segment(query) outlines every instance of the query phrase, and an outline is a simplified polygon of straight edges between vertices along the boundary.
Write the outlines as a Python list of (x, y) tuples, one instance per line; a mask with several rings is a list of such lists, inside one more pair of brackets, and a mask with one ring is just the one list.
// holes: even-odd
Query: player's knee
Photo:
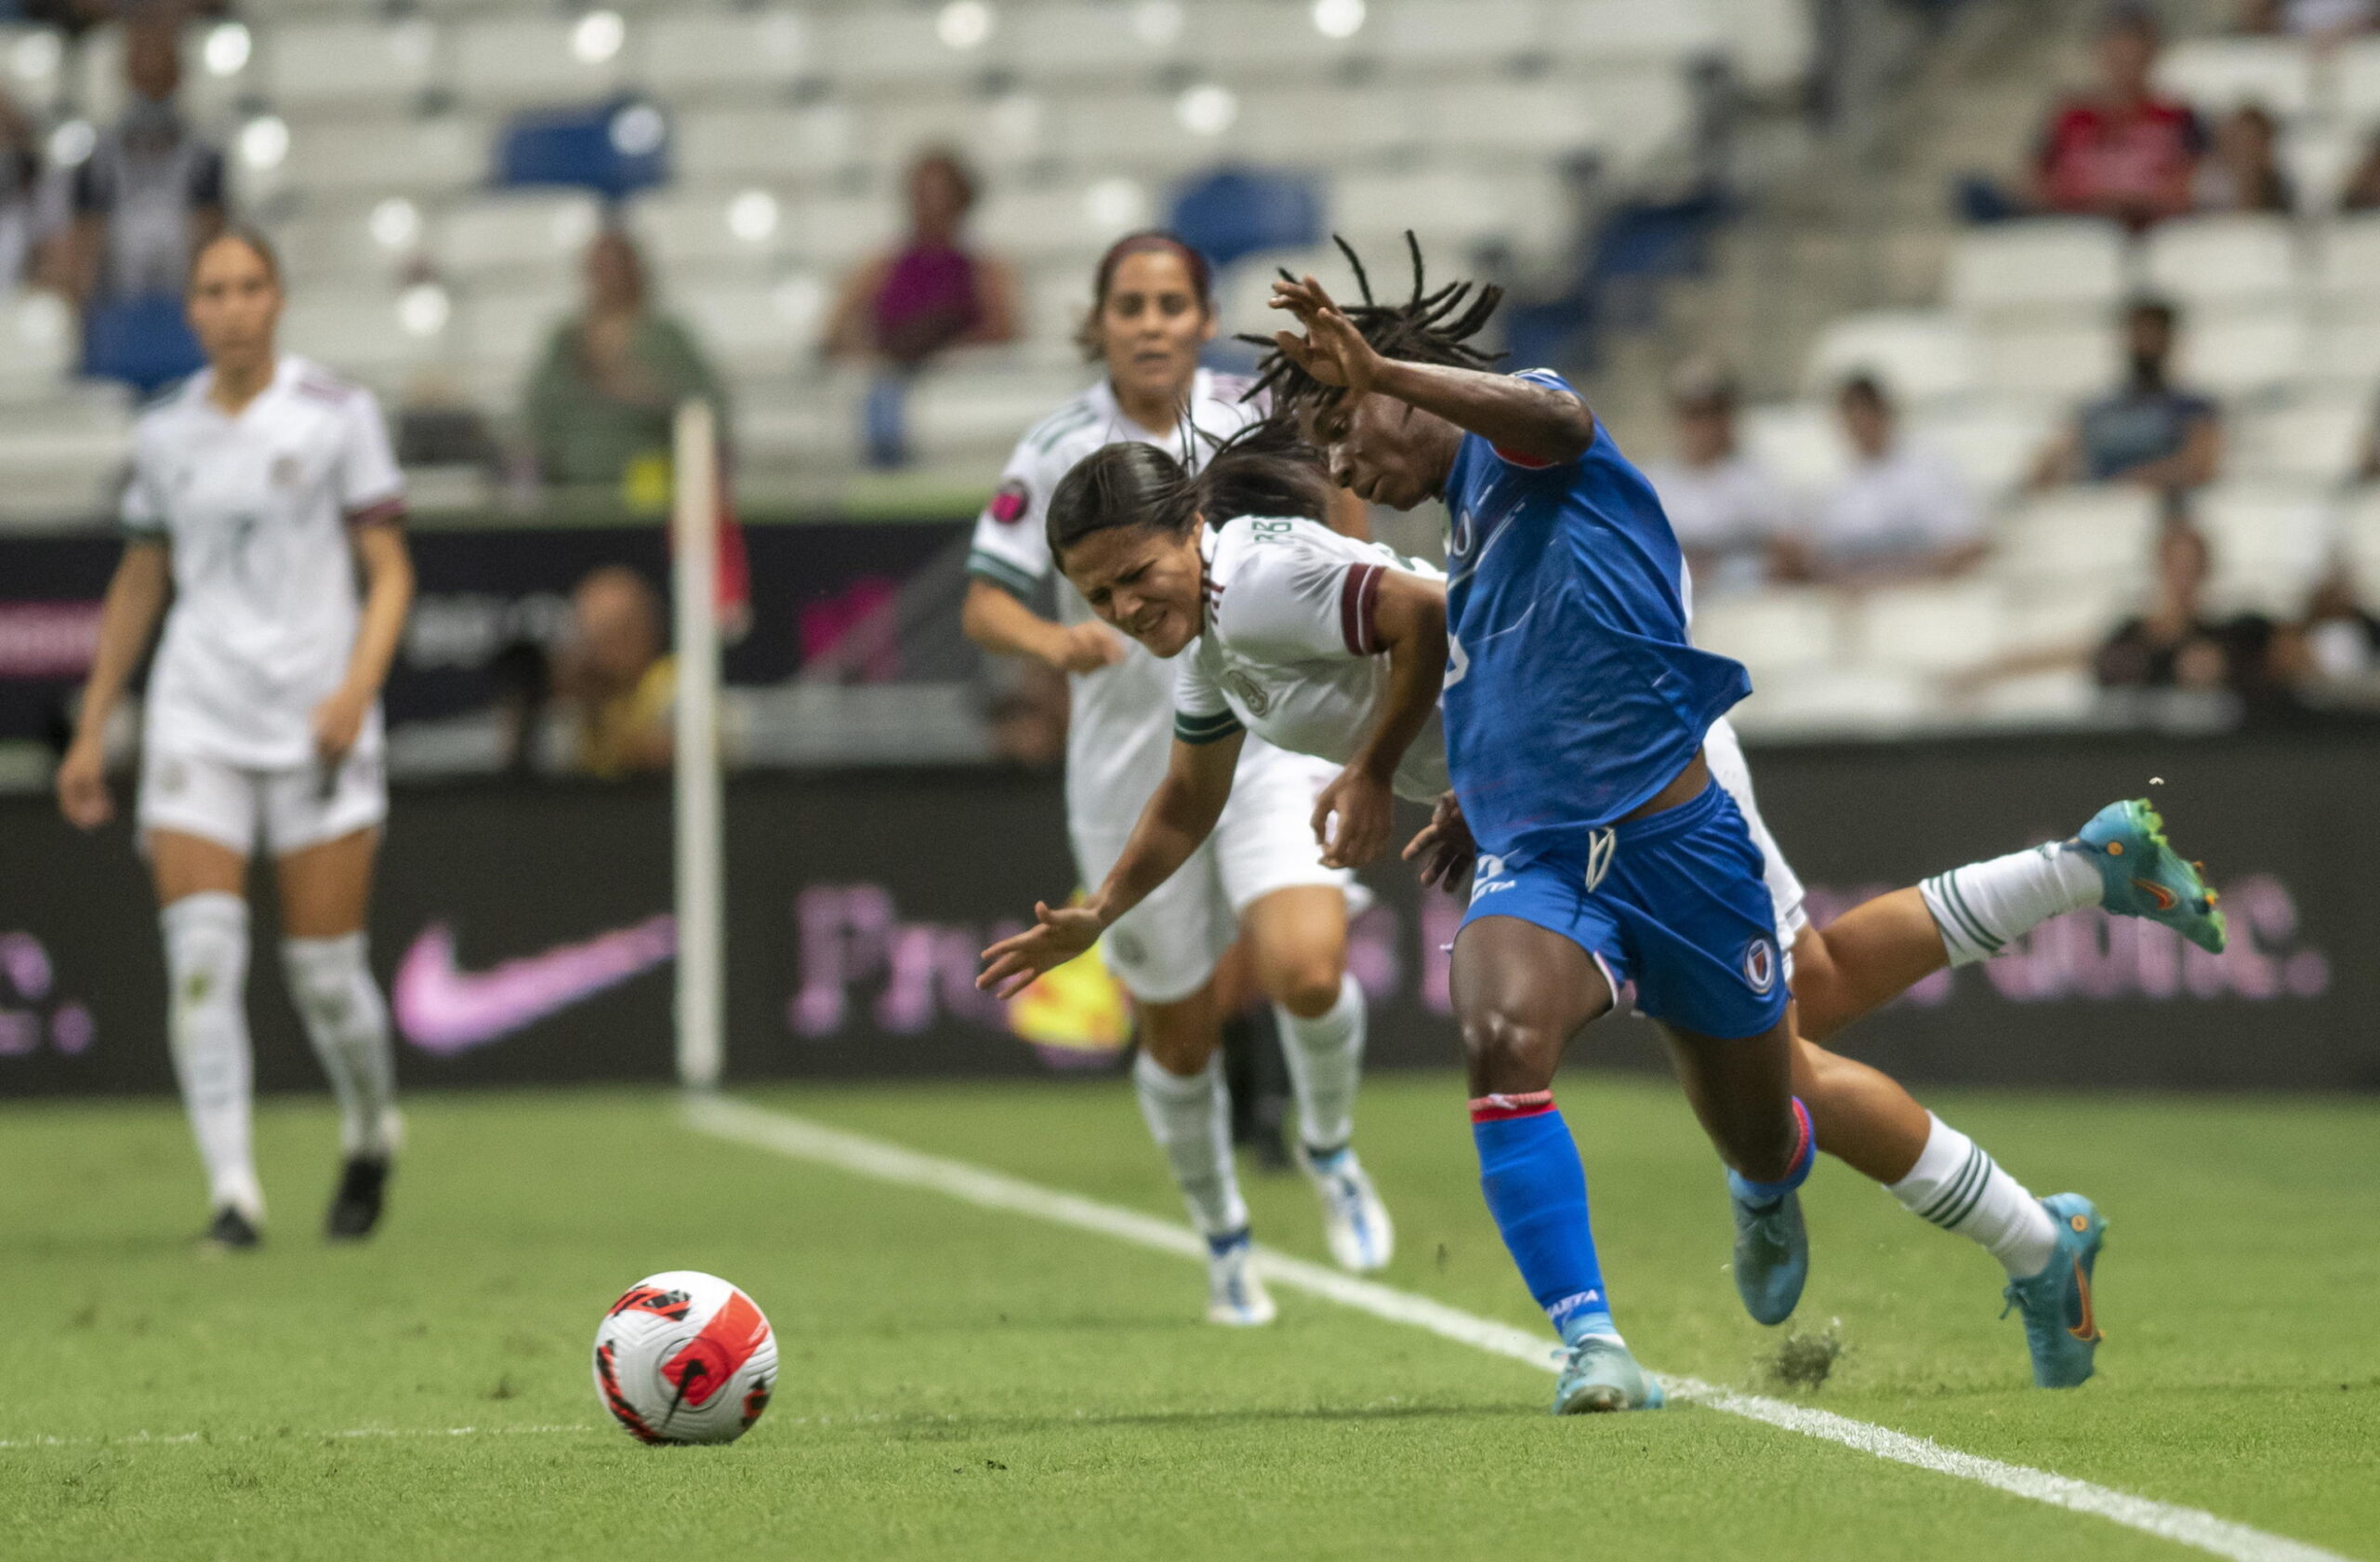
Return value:
[(1484, 1090), (1540, 1089), (1550, 1080), (1558, 1053), (1558, 1040), (1550, 1028), (1507, 1011), (1493, 1009), (1461, 1019), (1461, 1035), (1471, 1073)]
[(1316, 1019), (1329, 1013), (1339, 1001), (1342, 984), (1342, 972), (1340, 960), (1325, 953), (1299, 959), (1268, 980), (1269, 997), (1301, 1019)]

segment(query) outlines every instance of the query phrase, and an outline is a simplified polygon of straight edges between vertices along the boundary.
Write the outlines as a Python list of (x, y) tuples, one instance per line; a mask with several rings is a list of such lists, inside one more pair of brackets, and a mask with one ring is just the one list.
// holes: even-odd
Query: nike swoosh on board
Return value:
[(444, 923), (431, 923), (416, 937), (401, 962), (391, 986), (391, 1007), (401, 1033), (411, 1043), (431, 1053), (449, 1055), (502, 1039), (540, 1019), (672, 960), (677, 946), (674, 918), (665, 913), (628, 927), (505, 962), (483, 973), (459, 970), (453, 933)]

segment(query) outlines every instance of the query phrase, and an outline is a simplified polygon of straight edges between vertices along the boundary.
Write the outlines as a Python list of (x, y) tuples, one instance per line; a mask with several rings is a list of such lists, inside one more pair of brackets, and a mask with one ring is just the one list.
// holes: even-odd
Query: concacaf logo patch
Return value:
[(1029, 488), (1020, 480), (1012, 480), (1000, 485), (992, 496), (986, 508), (986, 512), (997, 523), (1012, 525), (1022, 520), (1029, 509)]
[(1776, 983), (1778, 962), (1775, 946), (1766, 938), (1755, 938), (1748, 947), (1743, 958), (1743, 972), (1748, 984), (1756, 994), (1766, 995)]

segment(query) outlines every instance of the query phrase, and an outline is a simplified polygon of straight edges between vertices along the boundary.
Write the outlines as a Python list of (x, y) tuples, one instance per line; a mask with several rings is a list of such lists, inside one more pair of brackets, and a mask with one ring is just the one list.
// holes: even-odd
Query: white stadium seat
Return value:
[(1288, 80), (1310, 79), (1316, 72), (1327, 72), (1350, 56), (1363, 36), (1342, 39), (1327, 36), (1316, 26), (1312, 7), (1269, 0), (1201, 0), (1183, 8), (1187, 25), (1182, 42), (1183, 58), (1195, 67), (1237, 80), (1266, 77)]
[(2350, 40), (2336, 50), (2332, 62), (2332, 110), (2341, 121), (2365, 130), (2380, 126), (2380, 36)]
[(1840, 601), (1833, 593), (1812, 588), (1768, 588), (1750, 592), (1697, 601), (1691, 640), (1702, 649), (1744, 662), (1758, 686), (1773, 678), (1811, 668), (1830, 666), (1838, 659), (1842, 637)]
[(970, 46), (955, 46), (941, 37), (935, 10), (885, 6), (851, 8), (817, 17), (821, 51), (826, 69), (837, 83), (858, 91), (892, 87), (953, 87), (972, 84), (995, 64), (1004, 62), (1011, 55), (997, 21), (998, 9), (988, 12), (995, 20), (990, 36)]
[(1833, 407), (1825, 402), (1813, 401), (1751, 407), (1740, 418), (1742, 446), (1789, 487), (1799, 490), (1816, 490), (1838, 482), (1849, 468), (1850, 453)]
[(334, 20), (287, 22), (272, 28), (262, 40), (267, 87), (274, 106), (285, 113), (314, 108), (349, 111), (364, 104), (382, 111), (410, 103), (436, 84), (438, 35), (431, 23), (419, 20)]
[(2068, 487), (2033, 496), (1998, 524), (1994, 533), (1990, 572), (2016, 589), (2011, 594), (2016, 601), (2066, 581), (2137, 581), (2149, 567), (2159, 520), (2159, 500), (2146, 489), (2113, 484)]
[(2156, 292), (2186, 303), (2266, 301), (2293, 296), (2300, 281), (2301, 266), (2295, 229), (2289, 218), (2267, 215), (2223, 215), (2180, 218), (2155, 226), (2146, 240), (2143, 258), (2144, 280)]
[(1871, 668), (1931, 675), (1945, 674), (1981, 666), (2000, 655), (2007, 633), (2003, 589), (1986, 578), (1877, 589), (1859, 595), (1852, 617), (1853, 656), (1858, 663)]
[(788, 257), (808, 264), (839, 270), (876, 254), (898, 237), (901, 219), (897, 200), (884, 195), (853, 196), (809, 194), (787, 203), (783, 218), (783, 247)]
[(2344, 483), (2355, 474), (2373, 422), (2373, 398), (2368, 386), (2352, 389), (2308, 392), (2276, 405), (2233, 409), (2226, 436), (2226, 469), (2240, 477), (2324, 483)]
[(1977, 375), (1983, 387), (2003, 394), (2070, 400), (2101, 393), (2115, 386), (2121, 367), (2120, 334), (2113, 324), (2096, 319), (2070, 323), (2030, 325), (2001, 325), (1978, 332), (1975, 342)]
[(1904, 671), (1869, 668), (1818, 668), (1769, 681), (1729, 714), (1732, 721), (1746, 733), (1888, 733), (1904, 731), (1942, 716), (1941, 699), (1929, 680)]
[(2060, 650), (2084, 655), (2096, 651), (2119, 623), (2139, 611), (2149, 596), (2149, 563), (2145, 555), (2127, 574), (2071, 575), (2029, 578), (2021, 590), (2010, 591), (2003, 653), (2007, 657)]
[[(354, 288), (293, 297), (284, 312), (279, 338), (290, 350), (331, 365), (337, 372), (384, 387), (397, 377), (448, 356), (452, 318), (407, 318), (393, 290)], [(436, 329), (421, 329), (434, 319)]]
[(1618, 139), (1589, 85), (1573, 79), (1550, 77), (1520, 82), (1470, 83), (1421, 87), (1415, 94), (1421, 133), (1431, 148), (1439, 153), (1499, 158), (1516, 156), (1560, 158), (1581, 154)]
[(1988, 497), (2010, 492), (2027, 479), (2038, 456), (2066, 411), (2062, 403), (2033, 397), (1961, 399), (1936, 408), (1913, 408), (1907, 418), (1910, 438), (1939, 452), (1953, 464), (1978, 493)]
[(861, 144), (873, 163), (897, 175), (920, 148), (937, 144), (961, 149), (978, 172), (1000, 173), (1022, 168), (1057, 152), (1081, 152), (1089, 149), (1066, 146), (1053, 138), (1054, 116), (1051, 103), (1037, 94), (1012, 93), (995, 98), (967, 95), (920, 93), (872, 102), (864, 113)]
[(602, 205), (593, 195), (575, 192), (522, 192), (483, 195), (456, 205), (441, 224), (432, 255), (450, 278), (468, 279), (495, 273), (540, 272), (550, 275), (570, 273), (602, 224)]
[(2349, 502), (2340, 518), (2340, 552), (2354, 574), (2366, 602), (2380, 589), (2380, 488), (2367, 486)]
[[(1518, 172), (1494, 177), (1439, 168), (1398, 174), (1354, 173), (1334, 180), (1329, 204), (1331, 229), (1345, 233), (1377, 273), (1383, 258), (1401, 249), (1401, 235), (1408, 228), (1416, 232), (1426, 258), (1435, 257), (1442, 275), (1463, 266), (1468, 251), (1487, 243), (1502, 243), (1527, 256), (1547, 255), (1569, 238), (1575, 217), (1558, 178), (1550, 172)], [(1405, 269), (1392, 261), (1375, 285), (1401, 285)]]
[(46, 26), (0, 22), (0, 84), (28, 113), (46, 115), (57, 106), (63, 93), (67, 53), (61, 33)]
[(2361, 296), (2369, 308), (2380, 296), (2380, 214), (2340, 217), (2325, 226), (2316, 246), (2315, 285), (2321, 293), (2331, 296)]
[(1048, 4), (1023, 7), (1004, 14), (1000, 26), (1008, 37), (1010, 60), (1023, 77), (1038, 81), (1093, 79), (1111, 85), (1125, 77), (1145, 75), (1177, 60), (1182, 40), (1180, 26), (1170, 29), (1132, 7), (1111, 4)]
[(708, 355), (734, 371), (780, 375), (814, 358), (831, 296), (831, 280), (820, 272), (797, 272), (766, 283), (679, 288), (675, 295), (676, 306)]
[(1080, 390), (1081, 375), (1058, 370), (1036, 376), (1019, 373), (1012, 365), (974, 367), (960, 362), (919, 378), (910, 395), (907, 409), (909, 430), (920, 453), (926, 457), (999, 456), (1012, 447), (1021, 431)]
[(2368, 137), (2354, 128), (2335, 124), (2298, 126), (2284, 134), (2279, 149), (2281, 168), (2294, 188), (2294, 209), (2303, 216), (2326, 218), (2336, 211), (2344, 196), (2346, 184), (2364, 156)]
[(400, 221), (398, 210), (382, 216), (369, 204), (311, 203), (298, 215), (269, 229), (283, 268), (295, 290), (311, 291), (313, 286), (363, 286), (377, 290), (393, 285), (403, 266), (430, 247), (430, 227), (435, 220), (434, 210), (391, 197), (410, 218)]
[(1809, 0), (1713, 0), (1727, 54), (1739, 80), (1755, 91), (1774, 92), (1807, 79), (1816, 53), (1816, 32)]
[(0, 294), (0, 401), (17, 403), (38, 400), (56, 393), (73, 370), (79, 352), (78, 330), (70, 307), (49, 292), (22, 289)]
[[(590, 12), (576, 20), (563, 17), (505, 17), (457, 22), (453, 33), (453, 86), (463, 101), (478, 106), (503, 107), (593, 102), (613, 94), (621, 84), (627, 44), (619, 40), (596, 40), (586, 29), (595, 19), (614, 13)], [(605, 41), (610, 47), (588, 46)]]
[(2192, 503), (2192, 517), (2208, 539), (2214, 554), (2214, 574), (2208, 589), (2209, 602), (2220, 609), (2257, 611), (2279, 616), (2295, 615), (2330, 556), (2334, 531), (2334, 503), (2322, 493), (2306, 488), (2230, 483), (2201, 493)]
[(2086, 720), (2096, 708), (2101, 695), (2091, 671), (2077, 668), (2039, 672), (1990, 682), (1975, 694), (1972, 709), (1976, 717), (2001, 725), (2072, 725)]
[(1926, 310), (1883, 310), (1841, 317), (1828, 324), (1812, 349), (1803, 379), (1805, 394), (1826, 397), (1853, 374), (1867, 374), (1878, 379), (1896, 399), (1908, 404), (1965, 393), (1976, 386), (1972, 347), (1964, 322), (1948, 311)]
[(1721, 16), (1709, 0), (1575, 0), (1551, 8), (1548, 42), (1558, 54), (1596, 65), (1646, 62), (1674, 67), (1702, 57), (1723, 54), (1726, 41)]
[(2373, 384), (2375, 366), (2380, 366), (2380, 311), (2371, 298), (2339, 300), (2315, 317), (2306, 378), (2330, 384), (2355, 387), (2368, 391)]
[(2314, 52), (2295, 38), (2209, 37), (2177, 40), (2161, 53), (2154, 72), (2158, 86), (2206, 114), (2215, 115), (2254, 104), (2284, 120), (2305, 114), (2312, 105), (2316, 73)]
[(1951, 254), (1948, 280), (1948, 300), (1962, 311), (1977, 312), (2052, 307), (2068, 309), (2111, 308), (2127, 291), (2127, 276), (2122, 234), (2113, 224), (2088, 218), (2038, 218), (1995, 225), (1960, 234)]
[(580, 301), (575, 292), (557, 280), (514, 289), (475, 289), (460, 302), (455, 344), (510, 398), (519, 396), (522, 384), (536, 364), (557, 327), (569, 318)]
[(2293, 307), (2256, 310), (2200, 311), (2186, 319), (2177, 348), (2177, 373), (2182, 381), (2226, 397), (2250, 394), (2284, 385), (2303, 376), (2309, 356), (2306, 317)]
[(670, 156), (675, 176), (690, 182), (825, 177), (852, 165), (858, 158), (863, 139), (856, 113), (845, 104), (825, 103), (792, 109), (688, 109), (672, 116)]
[(690, 104), (708, 100), (721, 92), (760, 92), (786, 88), (820, 68), (811, 19), (790, 10), (766, 10), (688, 14), (673, 10), (658, 12), (642, 26), (635, 79), (658, 93)]
[(786, 251), (789, 239), (786, 199), (762, 187), (681, 187), (639, 197), (627, 210), (627, 224), (655, 265), (669, 274), (673, 285), (681, 269), (728, 266), (761, 271)]
[(995, 190), (985, 200), (976, 219), (976, 231), (987, 249), (1021, 259), (1056, 259), (1063, 257), (1093, 255), (1125, 232), (1146, 225), (1150, 214), (1145, 205), (1130, 210), (1121, 203), (1112, 209), (1102, 205), (1099, 188), (1068, 184), (1051, 188)]
[(471, 116), (443, 115), (430, 119), (325, 121), (293, 128), (284, 182), (298, 190), (376, 197), (391, 193), (430, 193), (463, 191), (483, 180), (489, 174), (491, 129), (486, 122)]
[(1286, 165), (1342, 164), (1412, 146), (1420, 139), (1420, 126), (1408, 93), (1372, 88), (1289, 87), (1252, 91), (1242, 98), (1239, 115), (1224, 140), (1243, 155)]
[(1222, 149), (1216, 139), (1186, 134), (1180, 118), (1176, 94), (1147, 92), (1126, 96), (1090, 97), (1068, 94), (1056, 97), (1051, 103), (1051, 139), (1057, 145), (1094, 156), (1103, 169), (1123, 168), (1162, 175), (1179, 174), (1218, 160)]
[(1366, 27), (1366, 43), (1384, 63), (1422, 76), (1439, 78), (1448, 71), (1501, 65), (1542, 50), (1545, 46), (1543, 7), (1536, 0), (1383, 0)]

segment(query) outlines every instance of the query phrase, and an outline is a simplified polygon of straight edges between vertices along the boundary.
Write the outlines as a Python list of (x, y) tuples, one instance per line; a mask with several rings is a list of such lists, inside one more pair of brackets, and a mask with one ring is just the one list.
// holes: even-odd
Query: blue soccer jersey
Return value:
[[(1592, 447), (1569, 463), (1538, 464), (1502, 455), (1479, 435), (1464, 436), (1448, 480), (1449, 662), (1443, 705), (1450, 776), (1481, 849), (1513, 864), (1583, 852), (1585, 832), (1614, 823), (1648, 801), (1690, 762), (1712, 722), (1752, 691), (1744, 667), (1688, 643), (1680, 548), (1654, 491), (1598, 423)], [(1569, 392), (1567, 382), (1546, 369), (1517, 377)]]

